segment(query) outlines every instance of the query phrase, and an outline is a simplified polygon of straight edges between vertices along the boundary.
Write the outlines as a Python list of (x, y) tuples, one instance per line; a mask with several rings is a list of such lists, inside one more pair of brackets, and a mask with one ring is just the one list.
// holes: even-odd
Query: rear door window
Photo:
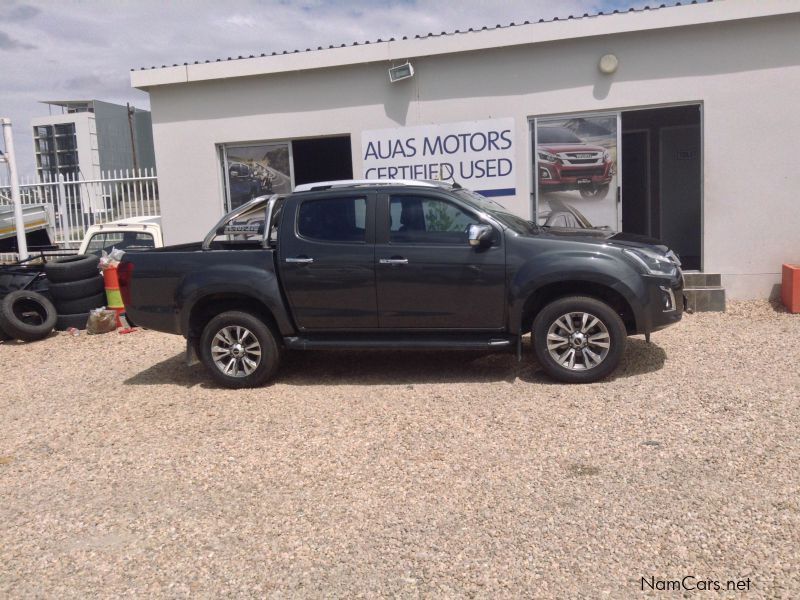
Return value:
[(298, 213), (297, 231), (299, 235), (305, 238), (318, 241), (361, 243), (365, 242), (366, 236), (366, 197), (343, 197), (341, 198), (327, 198), (307, 200), (301, 203)]

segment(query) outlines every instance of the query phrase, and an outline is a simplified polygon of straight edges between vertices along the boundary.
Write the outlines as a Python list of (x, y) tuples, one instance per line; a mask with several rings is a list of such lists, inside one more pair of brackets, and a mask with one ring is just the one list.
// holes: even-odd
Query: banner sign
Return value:
[(361, 145), (364, 174), (365, 179), (424, 179), (454, 181), (465, 187), (487, 196), (509, 196), (515, 194), (514, 147), (514, 120), (510, 118), (363, 131)]

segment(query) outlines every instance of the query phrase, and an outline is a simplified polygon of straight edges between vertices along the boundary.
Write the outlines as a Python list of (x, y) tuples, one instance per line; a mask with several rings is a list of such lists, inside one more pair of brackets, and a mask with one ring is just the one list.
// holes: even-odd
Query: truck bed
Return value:
[[(253, 243), (248, 245), (224, 243), (214, 244), (221, 249), (202, 250), (200, 242), (165, 247), (144, 252), (126, 253), (122, 263), (131, 265), (129, 297), (126, 303), (126, 311), (135, 323), (147, 328), (170, 333), (187, 334), (188, 317), (194, 304), (202, 298), (215, 297), (223, 298), (227, 293), (247, 293), (256, 297), (280, 299), (275, 266), (275, 250), (262, 248)], [(222, 249), (233, 246), (238, 249)]]

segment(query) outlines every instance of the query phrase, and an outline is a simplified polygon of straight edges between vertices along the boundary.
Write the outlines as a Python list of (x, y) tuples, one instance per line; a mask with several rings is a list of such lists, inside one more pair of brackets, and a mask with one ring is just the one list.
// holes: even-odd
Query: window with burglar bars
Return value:
[(37, 173), (40, 181), (57, 180), (59, 174), (77, 179), (79, 171), (78, 160), (76, 130), (74, 123), (64, 123), (62, 124), (37, 126), (33, 128), (36, 158)]

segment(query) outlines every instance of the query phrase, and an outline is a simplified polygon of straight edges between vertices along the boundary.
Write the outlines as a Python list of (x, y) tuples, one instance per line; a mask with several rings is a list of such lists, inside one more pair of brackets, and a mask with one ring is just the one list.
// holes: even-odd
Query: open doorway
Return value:
[(680, 256), (684, 270), (701, 270), (701, 207), (702, 185), (701, 126), (700, 105), (686, 105), (642, 110), (625, 111), (621, 112), (621, 143), (622, 231), (661, 239)]
[(219, 146), (223, 180), (226, 212), (262, 195), (290, 193), (296, 184), (353, 178), (350, 135), (317, 138), (226, 143)]
[(318, 182), (353, 178), (351, 146), (350, 136), (340, 136), (292, 140), (292, 150), (294, 181), (295, 185)]

